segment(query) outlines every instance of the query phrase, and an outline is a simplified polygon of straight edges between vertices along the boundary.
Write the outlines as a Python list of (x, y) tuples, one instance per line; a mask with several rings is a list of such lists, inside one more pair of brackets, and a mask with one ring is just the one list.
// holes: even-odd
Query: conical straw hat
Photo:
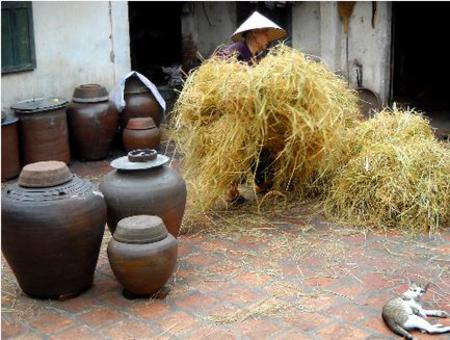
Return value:
[(247, 31), (255, 29), (268, 29), (268, 36), (271, 41), (283, 38), (287, 35), (286, 31), (270, 20), (256, 11), (232, 34), (231, 39), (234, 41), (238, 41), (242, 39), (242, 34)]

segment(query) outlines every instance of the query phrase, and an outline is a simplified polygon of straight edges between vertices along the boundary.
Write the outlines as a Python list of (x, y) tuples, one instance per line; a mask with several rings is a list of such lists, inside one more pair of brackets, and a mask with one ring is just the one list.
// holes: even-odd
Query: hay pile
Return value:
[(418, 113), (394, 109), (393, 111), (384, 110), (371, 119), (350, 130), (346, 140), (347, 149), (341, 156), (346, 158), (345, 165), (340, 168), (331, 182), (331, 187), (325, 202), (325, 213), (332, 219), (384, 228), (395, 227), (416, 232), (421, 231), (435, 232), (440, 227), (450, 224), (450, 149), (436, 140), (427, 120)]
[(341, 137), (347, 128), (353, 125), (359, 116), (356, 94), (347, 88), (345, 82), (326, 69), (324, 65), (308, 60), (301, 52), (283, 45), (278, 45), (256, 66), (250, 67), (232, 58), (225, 60), (213, 57), (189, 76), (175, 105), (175, 125), (172, 135), (184, 157), (184, 174), (189, 184), (190, 208), (196, 210), (206, 210), (222, 200), (231, 183), (246, 180), (252, 183), (255, 176), (255, 169), (263, 149), (273, 155), (272, 164), (274, 185), (273, 189), (284, 193), (288, 191), (290, 197), (323, 192), (324, 184), (328, 182), (333, 169), (337, 168), (341, 161), (332, 154), (341, 146)]

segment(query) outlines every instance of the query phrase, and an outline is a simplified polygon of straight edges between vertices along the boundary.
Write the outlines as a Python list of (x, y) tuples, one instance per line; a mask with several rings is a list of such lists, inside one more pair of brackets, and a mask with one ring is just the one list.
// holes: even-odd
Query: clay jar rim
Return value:
[(62, 98), (54, 97), (48, 97), (44, 98), (34, 98), (21, 101), (10, 107), (17, 113), (23, 115), (32, 114), (42, 112), (49, 112), (54, 111), (65, 108), (68, 104), (68, 101)]
[(142, 117), (138, 118), (130, 118), (127, 124), (126, 129), (133, 130), (144, 130), (157, 128), (155, 123), (154, 122), (153, 118), (149, 117)]
[(23, 187), (39, 188), (50, 187), (66, 183), (72, 180), (73, 175), (68, 167), (64, 162), (58, 161), (41, 161), (26, 165), (21, 172), (18, 179), (18, 184)]
[(151, 215), (134, 215), (121, 219), (118, 223), (115, 231), (113, 237), (116, 241), (131, 244), (143, 244), (154, 243), (165, 239), (169, 235), (163, 221), (160, 217)]
[(76, 87), (73, 94), (73, 99), (72, 97), (73, 102), (82, 103), (93, 103), (97, 102), (108, 101), (109, 97), (108, 98), (108, 93), (105, 87), (98, 84), (83, 84)]

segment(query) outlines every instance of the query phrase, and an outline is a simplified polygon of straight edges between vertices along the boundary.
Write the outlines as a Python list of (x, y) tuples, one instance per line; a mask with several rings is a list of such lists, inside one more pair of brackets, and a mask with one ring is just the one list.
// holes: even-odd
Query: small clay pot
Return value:
[(149, 118), (133, 118), (129, 120), (126, 128), (123, 133), (122, 137), (124, 148), (129, 151), (136, 149), (156, 149), (160, 146), (161, 133), (159, 128), (157, 127), (152, 118), (148, 117)]
[(158, 292), (166, 283), (172, 274), (176, 264), (178, 243), (176, 239), (168, 232), (161, 218), (156, 216), (144, 215), (136, 215), (120, 220), (113, 236), (108, 245), (107, 252), (109, 261), (114, 274), (124, 288), (124, 296), (128, 298), (153, 295)]

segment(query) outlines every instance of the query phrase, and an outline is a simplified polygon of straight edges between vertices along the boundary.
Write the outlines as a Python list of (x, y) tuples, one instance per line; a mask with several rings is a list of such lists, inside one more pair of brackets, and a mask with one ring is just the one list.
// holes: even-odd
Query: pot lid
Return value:
[(39, 187), (39, 188), (56, 186), (67, 182), (72, 179), (73, 175), (65, 163), (60, 161), (41, 161), (26, 165), (21, 172), (18, 179), (18, 185), (25, 187)]
[(4, 126), (16, 123), (18, 120), (18, 118), (11, 115), (5, 114), (3, 111), (2, 114), (1, 125)]
[(72, 99), (74, 102), (85, 103), (92, 103), (106, 101), (109, 99), (108, 94), (106, 88), (98, 84), (84, 84), (75, 88)]
[(168, 232), (161, 218), (157, 216), (145, 215), (136, 215), (121, 219), (118, 223), (115, 231), (112, 237), (117, 241), (127, 243), (136, 244), (153, 243), (164, 239), (168, 236)]
[(64, 99), (55, 97), (49, 97), (47, 98), (35, 98), (22, 101), (15, 104), (10, 107), (14, 110), (19, 113), (34, 113), (38, 112), (49, 111), (59, 109), (67, 106), (68, 101)]
[(125, 85), (124, 93), (127, 94), (137, 94), (150, 92), (150, 91), (140, 79), (135, 75), (133, 75), (126, 80)]
[(126, 128), (132, 130), (140, 130), (156, 128), (156, 126), (152, 117), (144, 117), (142, 118), (130, 118), (128, 122)]
[(116, 159), (111, 162), (111, 166), (116, 169), (121, 170), (143, 170), (157, 167), (161, 166), (165, 164), (169, 161), (169, 157), (159, 154), (153, 149), (137, 149), (129, 152), (127, 156), (124, 156)]

